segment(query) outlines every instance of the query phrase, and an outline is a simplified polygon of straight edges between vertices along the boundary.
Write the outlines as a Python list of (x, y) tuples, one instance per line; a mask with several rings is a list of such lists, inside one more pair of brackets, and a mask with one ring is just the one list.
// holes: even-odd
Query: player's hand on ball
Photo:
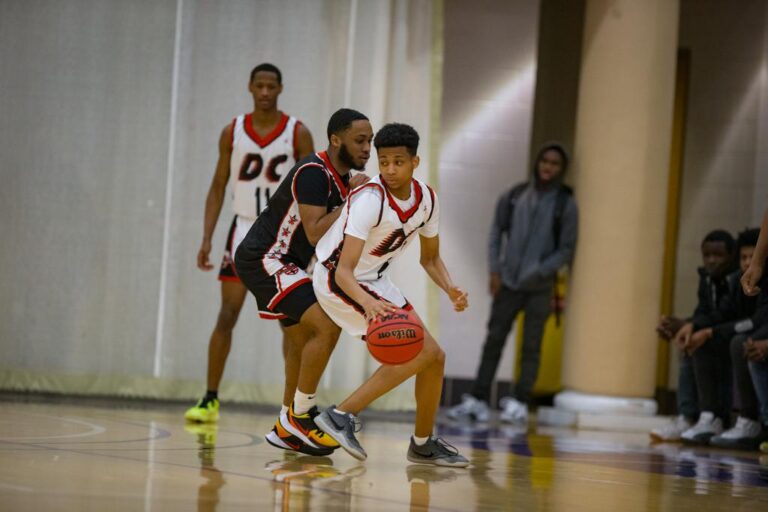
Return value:
[(368, 176), (362, 173), (357, 173), (351, 177), (349, 183), (349, 188), (352, 189), (367, 183), (370, 179)]
[(372, 300), (363, 306), (365, 312), (365, 316), (368, 322), (370, 322), (380, 316), (385, 316), (391, 313), (397, 309), (393, 304), (383, 300)]
[(209, 256), (211, 249), (211, 242), (204, 240), (201, 245), (201, 246), (197, 255), (197, 264), (198, 268), (204, 271), (211, 271), (214, 267), (209, 260)]
[(460, 312), (464, 310), (468, 307), (468, 294), (460, 288), (454, 286), (448, 290), (448, 295), (453, 304), (455, 311)]

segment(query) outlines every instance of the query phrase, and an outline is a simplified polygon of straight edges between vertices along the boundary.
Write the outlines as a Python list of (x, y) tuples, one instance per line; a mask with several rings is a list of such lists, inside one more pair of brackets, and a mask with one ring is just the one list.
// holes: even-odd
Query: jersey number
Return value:
[[(261, 174), (264, 164), (262, 156), (257, 153), (249, 153), (244, 156), (239, 175), (239, 181), (250, 181), (257, 178)], [(281, 177), (276, 171), (277, 166), (289, 160), (286, 154), (282, 154), (274, 157), (270, 160), (266, 167), (265, 175), (268, 181), (276, 183), (280, 181)]]
[(265, 187), (264, 188), (256, 187), (255, 190), (256, 212), (257, 214), (261, 213), (263, 208), (266, 208), (267, 205), (271, 196), (271, 192), (269, 188)]

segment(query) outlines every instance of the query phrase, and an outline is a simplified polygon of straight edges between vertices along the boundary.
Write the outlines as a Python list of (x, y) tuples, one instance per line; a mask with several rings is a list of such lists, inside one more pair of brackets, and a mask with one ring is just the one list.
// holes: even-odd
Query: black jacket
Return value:
[[(740, 281), (742, 272), (738, 271), (727, 276), (728, 294), (723, 299), (720, 305), (719, 314), (712, 316), (715, 323), (713, 327), (713, 335), (719, 339), (729, 341), (734, 335), (747, 333), (768, 321), (768, 295), (762, 294), (755, 297), (751, 297), (744, 294)], [(766, 283), (760, 283), (761, 288)]]
[(729, 293), (728, 279), (725, 276), (714, 280), (703, 268), (699, 268), (698, 303), (691, 318), (692, 323), (695, 331), (714, 326), (724, 321), (721, 310), (722, 304)]

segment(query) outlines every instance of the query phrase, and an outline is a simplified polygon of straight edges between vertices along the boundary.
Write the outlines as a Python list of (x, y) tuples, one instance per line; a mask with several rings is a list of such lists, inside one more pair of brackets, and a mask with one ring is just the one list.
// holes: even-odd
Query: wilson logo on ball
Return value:
[(391, 337), (393, 337), (399, 340), (401, 339), (410, 338), (415, 339), (417, 336), (415, 329), (396, 329), (387, 332), (383, 332), (379, 334), (379, 339), (385, 339)]

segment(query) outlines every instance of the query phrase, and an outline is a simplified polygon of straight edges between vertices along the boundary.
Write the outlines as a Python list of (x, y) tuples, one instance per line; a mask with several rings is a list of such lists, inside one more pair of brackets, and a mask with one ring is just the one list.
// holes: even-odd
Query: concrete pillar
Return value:
[(657, 337), (653, 331), (659, 317), (661, 276), (664, 240), (667, 177), (669, 165), (679, 6), (679, 0), (587, 0), (577, 120), (573, 182), (580, 208), (580, 232), (567, 313), (563, 376), (566, 391), (556, 397), (556, 406), (576, 412), (610, 412), (655, 414), (655, 402), (647, 399), (654, 393)]

